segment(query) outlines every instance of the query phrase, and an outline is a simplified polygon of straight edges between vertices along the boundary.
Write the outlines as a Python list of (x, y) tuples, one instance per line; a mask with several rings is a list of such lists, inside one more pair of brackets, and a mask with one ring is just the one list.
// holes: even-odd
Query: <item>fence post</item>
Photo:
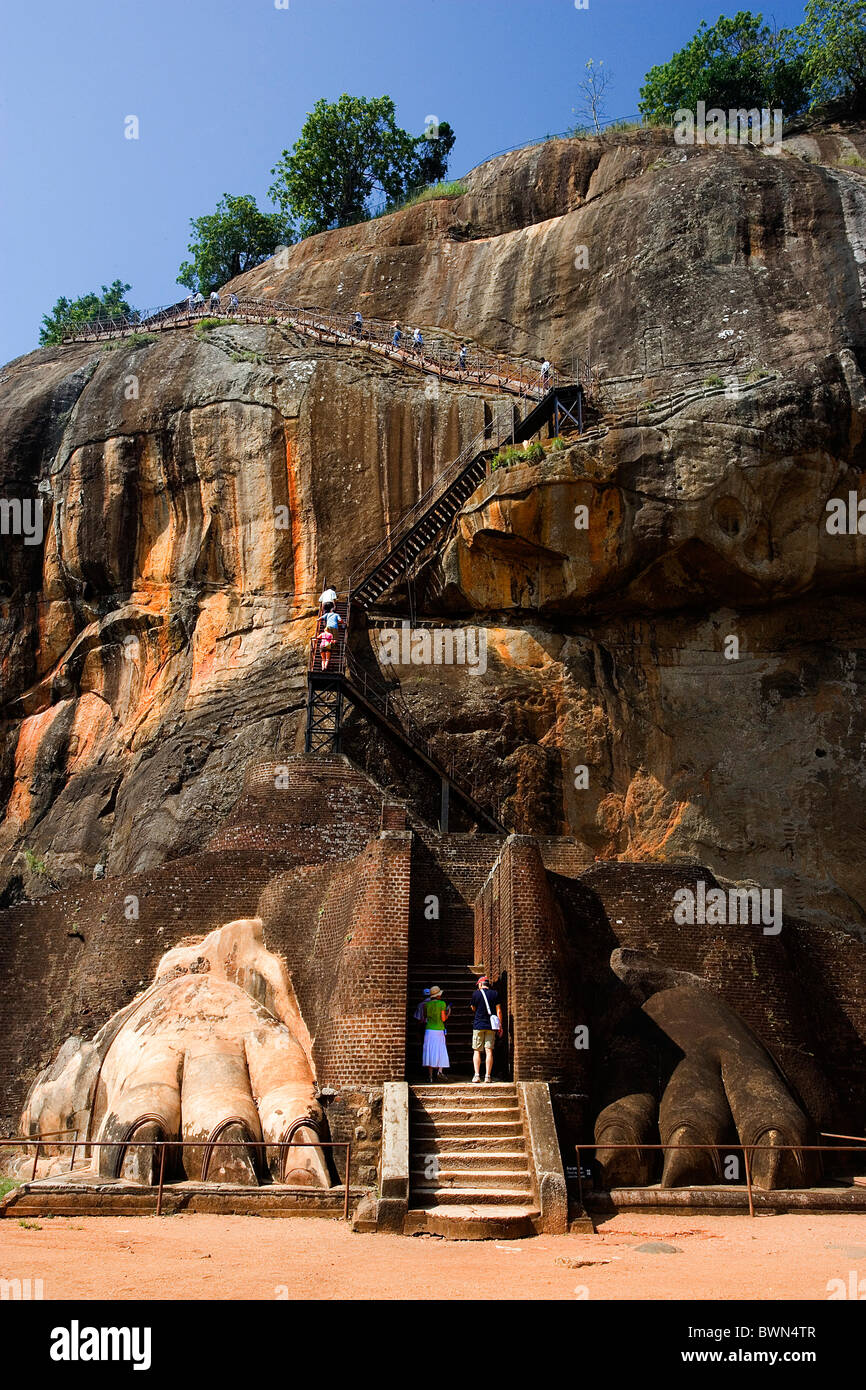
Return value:
[(748, 1146), (743, 1146), (748, 1195), (750, 1217), (755, 1217), (755, 1212), (752, 1191), (749, 1151)]
[(161, 1215), (163, 1194), (164, 1178), (165, 1152), (166, 1142), (164, 1138), (161, 1142), (160, 1157), (160, 1168), (159, 1175), (158, 1194), (156, 1212), (157, 1217)]

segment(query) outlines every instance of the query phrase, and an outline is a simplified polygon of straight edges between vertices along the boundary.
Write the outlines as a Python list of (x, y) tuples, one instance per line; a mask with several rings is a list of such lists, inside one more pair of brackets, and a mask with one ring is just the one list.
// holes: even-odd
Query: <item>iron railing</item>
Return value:
[[(346, 1156), (343, 1216), (348, 1219), (349, 1211), (352, 1141), (296, 1141), (292, 1139), (278, 1141), (254, 1140), (225, 1140), (220, 1137), (197, 1141), (174, 1139), (134, 1140), (130, 1139), (106, 1140), (78, 1139), (74, 1141), (56, 1141), (50, 1132), (44, 1135), (8, 1138), (0, 1138), (0, 1147), (36, 1145), (30, 1183), (36, 1180), (40, 1151), (46, 1140), (51, 1139), (51, 1148), (72, 1147), (73, 1153), (69, 1172), (73, 1171), (76, 1150), (79, 1145), (87, 1149), (111, 1148), (119, 1151), (121, 1161), (127, 1149), (136, 1148), (160, 1149), (159, 1175), (155, 1215), (161, 1215), (164, 1186), (166, 1149), (179, 1150), (197, 1147), (211, 1152), (215, 1147), (278, 1151), (282, 1162), (283, 1150), (296, 1148), (344, 1149)], [(336, 1189), (314, 1189), (304, 1186), (301, 1190), (306, 1193), (317, 1191), (332, 1192)]]
[[(743, 1152), (750, 1217), (756, 1216), (751, 1175), (750, 1156), (757, 1151), (764, 1154), (770, 1153), (793, 1152), (798, 1154), (810, 1152), (823, 1153), (839, 1153), (852, 1152), (864, 1155), (864, 1148), (851, 1145), (813, 1145), (801, 1144), (765, 1146), (757, 1143), (749, 1145), (731, 1142), (722, 1144), (702, 1144), (694, 1142), (667, 1144), (612, 1142), (596, 1141), (591, 1144), (575, 1145), (579, 1198), (580, 1206), (583, 1207), (583, 1178), (581, 1166), (581, 1153), (590, 1150), (594, 1153), (621, 1150), (644, 1152), (681, 1150), (694, 1152), (707, 1151), (720, 1153)], [(866, 1144), (866, 1139), (861, 1139), (859, 1144)], [(835, 1137), (821, 1133), (821, 1137)]]
[[(465, 368), (460, 366), (458, 337), (434, 330), (419, 349), (413, 345), (410, 328), (404, 328), (398, 343), (394, 343), (394, 324), (377, 318), (364, 319), (359, 331), (353, 314), (296, 305), (280, 298), (262, 299), (240, 295), (237, 307), (226, 307), (224, 296), (214, 309), (206, 302), (195, 307), (187, 301), (71, 326), (64, 334), (63, 342), (92, 342), (137, 334), (193, 326), (203, 319), (218, 318), (227, 322), (285, 323), (296, 330), (347, 345), (369, 346), (391, 359), (415, 365), (443, 379), (486, 386), (522, 397), (540, 400), (548, 390), (572, 378), (552, 365), (548, 376), (542, 376), (541, 364), (484, 349), (468, 343)], [(577, 366), (591, 386), (597, 380), (588, 362), (580, 360)]]
[(476, 805), (489, 807), (488, 813), (494, 821), (499, 822), (500, 808), (498, 802), (489, 796), (489, 783), (480, 784), (465, 777), (462, 770), (465, 766), (465, 759), (461, 759), (459, 764), (456, 756), (445, 757), (432, 740), (427, 738), (413, 718), (399, 685), (389, 687), (357, 663), (352, 654), (347, 651), (343, 673), (350, 687), (354, 687), (368, 702), (376, 707), (384, 718), (400, 729), (413, 746), (441, 771), (458, 792), (470, 798)]
[(350, 593), (359, 587), (361, 583), (390, 553), (436, 504), (474, 458), (483, 453), (494, 453), (513, 437), (514, 425), (511, 406), (498, 411), (496, 417), (481, 429), (454, 460), (437, 476), (427, 490), (399, 519), (382, 540), (366, 554), (351, 574), (349, 583)]

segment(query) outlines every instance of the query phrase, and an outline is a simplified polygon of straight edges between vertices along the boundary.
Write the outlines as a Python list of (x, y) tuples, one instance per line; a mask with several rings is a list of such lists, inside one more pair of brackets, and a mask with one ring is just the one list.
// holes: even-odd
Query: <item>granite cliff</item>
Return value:
[[(826, 501), (863, 492), (866, 346), (866, 131), (859, 127), (792, 136), (779, 150), (678, 148), (654, 135), (551, 142), (493, 160), (469, 174), (464, 196), (418, 204), (379, 220), (312, 238), (234, 282), (239, 291), (443, 329), (489, 348), (569, 367), (575, 354), (590, 355), (602, 385), (599, 427), (537, 465), (495, 471), (470, 500), (440, 555), (417, 579), (421, 613), (485, 630), (488, 669), (473, 678), (457, 667), (403, 669), (403, 694), (426, 733), (484, 777), (509, 829), (575, 835), (599, 858), (706, 864), (718, 877), (783, 887), (797, 917), (864, 935), (866, 916), (863, 858), (864, 536), (828, 532)], [(483, 424), (494, 393), (465, 385), (430, 390), (422, 375), (356, 350), (313, 343), (283, 325), (228, 325), (134, 341), (42, 349), (7, 366), (0, 380), (0, 495), (44, 499), (43, 543), (0, 537), (0, 901), (5, 905), (92, 877), (142, 871), (200, 849), (237, 798), (246, 768), (302, 747), (306, 649), (321, 581), (343, 586), (353, 566)], [(410, 773), (354, 716), (344, 749), (399, 794)]]

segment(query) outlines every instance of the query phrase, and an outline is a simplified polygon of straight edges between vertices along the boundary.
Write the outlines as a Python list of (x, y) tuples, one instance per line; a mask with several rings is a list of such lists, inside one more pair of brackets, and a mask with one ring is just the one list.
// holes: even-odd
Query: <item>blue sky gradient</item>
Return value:
[[(576, 86), (587, 58), (602, 60), (615, 73), (606, 108), (610, 117), (636, 115), (639, 89), (646, 71), (688, 41), (702, 20), (735, 13), (740, 4), (595, 0), (579, 11), (572, 0), (291, 0), (285, 10), (266, 0), (44, 0), (8, 7), (4, 22), (5, 72), (0, 104), (0, 172), (4, 196), (0, 251), (4, 273), (3, 313), (0, 317), (0, 362), (36, 347), (41, 317), (61, 294), (73, 298), (119, 278), (132, 284), (130, 299), (140, 308), (171, 302), (184, 293), (174, 280), (187, 249), (190, 217), (211, 212), (222, 193), (252, 193), (265, 208), (271, 167), (296, 138), (314, 101), (342, 94), (394, 97), (399, 124), (419, 135), (429, 114), (450, 122), (458, 135), (450, 167), (455, 177), (498, 150), (563, 130), (575, 122)], [(772, 15), (780, 26), (801, 22), (801, 0), (774, 0)], [(140, 139), (124, 138), (124, 119), (138, 116)]]

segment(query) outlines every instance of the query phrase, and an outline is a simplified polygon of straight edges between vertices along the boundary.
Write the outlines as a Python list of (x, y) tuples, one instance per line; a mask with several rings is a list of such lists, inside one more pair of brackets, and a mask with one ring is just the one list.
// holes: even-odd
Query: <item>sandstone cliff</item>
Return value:
[[(780, 151), (678, 149), (652, 136), (553, 142), (492, 161), (470, 174), (465, 197), (424, 203), (363, 226), (314, 237), (235, 282), (245, 292), (442, 328), (487, 346), (569, 367), (575, 354), (590, 355), (602, 379), (608, 426), (535, 467), (496, 471), (474, 495), (417, 594), (426, 611), (485, 628), (488, 671), (471, 679), (457, 667), (404, 670), (403, 693), (426, 732), (481, 773), (513, 829), (573, 833), (601, 857), (704, 862), (720, 876), (783, 886), (797, 915), (863, 932), (866, 916), (863, 856), (863, 537), (827, 534), (826, 500), (863, 489), (866, 347), (866, 132), (858, 128), (794, 137)], [(224, 326), (206, 332), (176, 331), (149, 342), (43, 349), (9, 365), (0, 380), (0, 495), (43, 495), (47, 513), (42, 546), (0, 537), (0, 658), (2, 673), (0, 884), (5, 904), (94, 874), (140, 870), (199, 848), (238, 795), (245, 767), (302, 746), (305, 646), (320, 581), (344, 585), (352, 566), (481, 426), (491, 393), (446, 385), (433, 397), (421, 376), (356, 350), (319, 346), (281, 326)], [(353, 717), (345, 750), (399, 788), (406, 768)], [(579, 505), (588, 507), (589, 530), (573, 525)], [(724, 656), (730, 635), (739, 638), (739, 661)]]

